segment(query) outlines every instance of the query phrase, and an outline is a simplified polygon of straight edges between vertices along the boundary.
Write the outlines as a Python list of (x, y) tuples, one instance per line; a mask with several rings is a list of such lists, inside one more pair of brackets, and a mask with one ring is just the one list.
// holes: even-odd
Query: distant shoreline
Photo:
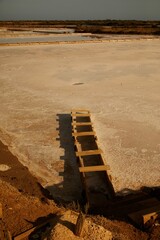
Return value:
[(76, 33), (91, 33), (104, 34), (102, 33), (109, 34), (137, 34), (156, 35), (160, 35), (160, 21), (153, 21), (131, 20), (64, 20), (66, 21), (62, 20), (61, 21), (57, 20), (52, 20), (48, 21), (42, 20), (24, 20), (26, 21), (21, 20), (18, 20), (14, 21), (0, 21), (0, 28), (6, 28), (10, 30), (18, 31), (20, 30), (25, 31), (26, 27), (28, 29), (39, 28), (43, 29), (44, 28), (74, 28)]

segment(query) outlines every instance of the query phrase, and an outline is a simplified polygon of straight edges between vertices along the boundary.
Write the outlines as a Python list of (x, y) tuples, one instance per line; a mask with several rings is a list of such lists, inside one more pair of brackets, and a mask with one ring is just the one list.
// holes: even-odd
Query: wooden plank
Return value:
[(102, 153), (102, 150), (100, 149), (96, 149), (98, 150), (90, 150), (86, 151), (76, 152), (76, 155), (77, 157), (82, 156), (97, 155), (98, 155)]
[(74, 117), (90, 117), (90, 113), (81, 113), (83, 114), (79, 113), (71, 113), (71, 116)]
[[(150, 220), (151, 218), (155, 216), (156, 217), (160, 216), (160, 204), (157, 208), (155, 207), (151, 209), (148, 209), (147, 210), (145, 214), (143, 214), (143, 223), (146, 224), (146, 222)], [(149, 211), (151, 210), (152, 212)]]
[(153, 207), (149, 208), (134, 212), (128, 215), (130, 219), (131, 219), (136, 223), (141, 226), (146, 224), (146, 222), (150, 220), (152, 216), (157, 215), (155, 214), (159, 214), (160, 216), (160, 204), (157, 205)]
[(26, 231), (18, 235), (13, 238), (15, 240), (21, 240), (27, 237), (33, 232), (36, 230), (37, 230), (42, 227), (46, 225), (46, 224), (51, 222), (53, 218), (48, 220), (47, 220), (41, 224), (37, 226), (33, 227)]
[(160, 217), (160, 210), (159, 213), (150, 213), (143, 216), (143, 220), (144, 226), (145, 224), (147, 228), (147, 223), (150, 223), (151, 220), (151, 224), (155, 222), (154, 221)]
[(75, 137), (84, 136), (88, 136), (95, 135), (95, 132), (93, 131), (89, 131), (91, 132), (78, 132), (72, 133), (72, 136)]
[(92, 125), (92, 122), (74, 122), (73, 121), (72, 126), (85, 126)]
[(82, 233), (84, 226), (85, 220), (85, 216), (81, 211), (77, 219), (77, 221), (75, 227), (75, 235), (80, 237), (82, 234)]
[(79, 171), (82, 172), (92, 172), (101, 171), (105, 171), (110, 170), (110, 167), (107, 165), (99, 165), (97, 166), (93, 166), (79, 167)]

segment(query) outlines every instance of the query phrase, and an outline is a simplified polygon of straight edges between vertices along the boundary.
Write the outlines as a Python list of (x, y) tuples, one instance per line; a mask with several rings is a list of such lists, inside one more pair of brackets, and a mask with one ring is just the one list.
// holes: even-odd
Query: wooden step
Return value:
[(95, 132), (93, 131), (89, 131), (91, 132), (78, 132), (72, 133), (72, 136), (75, 137), (84, 136), (88, 136), (95, 135)]
[(77, 157), (82, 156), (86, 156), (95, 155), (99, 155), (103, 152), (102, 151), (101, 149), (96, 149), (98, 150), (92, 150), (84, 151), (76, 152), (76, 155)]
[(71, 113), (71, 116), (74, 117), (90, 117), (90, 113)]
[(88, 126), (92, 125), (92, 122), (74, 122), (73, 121), (72, 126), (87, 126), (90, 125)]
[(107, 165), (100, 165), (96, 166), (93, 166), (79, 167), (79, 171), (82, 172), (90, 172), (105, 171), (110, 170), (110, 167)]

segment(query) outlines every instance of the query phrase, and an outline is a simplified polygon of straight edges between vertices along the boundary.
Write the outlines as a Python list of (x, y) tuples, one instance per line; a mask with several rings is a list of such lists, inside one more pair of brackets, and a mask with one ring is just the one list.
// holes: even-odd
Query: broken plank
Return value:
[(49, 223), (52, 223), (50, 222), (54, 219), (52, 218), (49, 219), (38, 225), (34, 227), (33, 227), (26, 231), (14, 237), (13, 240), (21, 240), (27, 237), (32, 233), (37, 230)]
[(157, 205), (153, 207), (148, 208), (138, 211), (132, 213), (128, 215), (130, 219), (131, 219), (136, 223), (141, 226), (146, 224), (146, 222), (150, 220), (152, 216), (157, 215), (155, 214), (159, 214), (160, 216), (160, 204)]
[(147, 213), (147, 210), (145, 214), (143, 214), (143, 222), (145, 225), (147, 221), (149, 221), (152, 217), (155, 218), (153, 217), (157, 218), (155, 217), (160, 217), (160, 204), (158, 208), (155, 207), (151, 210), (154, 212), (150, 212), (148, 211)]
[(105, 171), (110, 170), (110, 167), (107, 165), (96, 165), (98, 166), (93, 166), (79, 167), (79, 171), (82, 172), (92, 172), (101, 171)]
[(93, 131), (89, 131), (91, 132), (78, 132), (72, 133), (73, 138), (74, 137), (85, 136), (95, 135), (95, 132)]
[(86, 156), (95, 155), (99, 155), (103, 152), (102, 151), (101, 149), (96, 149), (98, 150), (92, 150), (84, 151), (76, 152), (76, 155), (77, 157), (82, 156)]

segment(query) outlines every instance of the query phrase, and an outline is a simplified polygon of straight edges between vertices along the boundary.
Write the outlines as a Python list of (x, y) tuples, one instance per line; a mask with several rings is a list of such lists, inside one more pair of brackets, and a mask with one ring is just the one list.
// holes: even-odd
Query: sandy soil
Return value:
[(58, 219), (54, 219), (58, 222), (57, 223), (51, 232), (50, 236), (50, 240), (63, 240), (65, 234), (65, 240), (70, 240), (68, 239), (75, 240), (77, 239), (82, 240), (99, 240), (103, 239), (108, 240), (135, 240), (140, 239), (147, 240), (147, 234), (139, 231), (129, 224), (124, 223), (119, 221), (111, 221), (105, 218), (98, 216), (99, 217), (94, 217), (86, 216), (85, 219), (83, 230), (81, 236), (82, 237), (76, 237), (74, 234), (74, 226), (75, 226), (78, 215), (78, 214), (73, 211), (67, 210), (69, 211), (64, 212)]
[(47, 187), (57, 199), (73, 200), (79, 196), (81, 185), (76, 164), (71, 134), (70, 117), (71, 108), (85, 108), (91, 110), (94, 125), (100, 145), (104, 153), (106, 161), (110, 166), (114, 187), (117, 192), (126, 192), (130, 189), (138, 189), (144, 186), (160, 186), (160, 97), (159, 93), (160, 85), (159, 79), (160, 73), (159, 63), (160, 57), (160, 40), (123, 42), (91, 44), (39, 46), (0, 47), (0, 106), (1, 110), (0, 127), (0, 138), (18, 158), (39, 179), (43, 186)]

